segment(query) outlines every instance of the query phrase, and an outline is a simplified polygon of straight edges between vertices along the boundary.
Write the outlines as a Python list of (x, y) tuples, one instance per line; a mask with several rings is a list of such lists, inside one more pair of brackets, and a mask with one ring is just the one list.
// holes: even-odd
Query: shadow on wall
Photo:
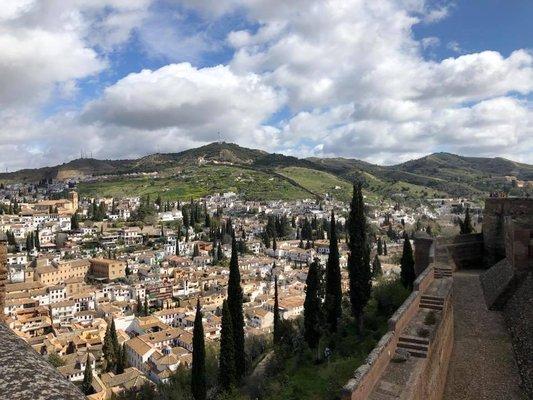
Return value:
[(454, 238), (448, 248), (451, 256), (455, 264), (457, 269), (476, 269), (485, 268), (484, 259), (484, 252), (483, 233), (476, 233), (474, 234), (467, 234), (459, 235)]

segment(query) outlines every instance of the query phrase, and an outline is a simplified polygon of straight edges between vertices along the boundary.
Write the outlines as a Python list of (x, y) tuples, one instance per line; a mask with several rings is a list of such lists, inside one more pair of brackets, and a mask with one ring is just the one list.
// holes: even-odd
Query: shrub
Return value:
[(424, 324), (427, 325), (434, 325), (436, 322), (436, 315), (434, 311), (430, 311), (425, 317), (424, 320)]
[(409, 295), (409, 290), (402, 285), (399, 279), (395, 277), (392, 279), (388, 278), (379, 279), (377, 283), (373, 288), (373, 296), (377, 303), (377, 308), (379, 313), (387, 317), (390, 317)]
[(425, 338), (427, 338), (429, 335), (429, 330), (425, 328), (421, 327), (422, 328), (418, 328), (417, 331), (418, 336)]

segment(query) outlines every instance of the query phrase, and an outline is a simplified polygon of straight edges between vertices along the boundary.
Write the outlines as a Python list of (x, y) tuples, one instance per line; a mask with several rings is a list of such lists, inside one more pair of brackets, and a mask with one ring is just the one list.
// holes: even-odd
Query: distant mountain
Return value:
[(323, 179), (328, 176), (340, 178), (344, 182), (352, 182), (356, 179), (363, 179), (369, 191), (388, 196), (400, 192), (429, 196), (433, 195), (468, 196), (483, 195), (488, 192), (512, 186), (511, 180), (505, 177), (513, 177), (518, 180), (533, 181), (533, 166), (501, 158), (465, 157), (447, 153), (437, 153), (396, 165), (390, 166), (381, 166), (354, 159), (338, 158), (314, 158), (300, 159), (295, 157), (268, 153), (262, 150), (246, 148), (232, 143), (217, 142), (176, 153), (154, 154), (131, 160), (114, 160), (78, 159), (57, 166), (23, 170), (0, 174), (0, 181), (14, 181), (37, 182), (42, 179), (66, 179), (86, 176), (119, 175), (136, 172), (163, 172), (195, 165), (214, 164), (233, 165), (286, 179), (291, 184), (305, 190), (303, 171), (314, 170), (327, 175), (320, 175)]

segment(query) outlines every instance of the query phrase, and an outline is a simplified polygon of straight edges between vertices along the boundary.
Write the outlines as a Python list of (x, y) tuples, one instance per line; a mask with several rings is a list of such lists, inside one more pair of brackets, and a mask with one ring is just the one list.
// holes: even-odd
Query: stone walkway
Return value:
[(528, 399), (519, 387), (520, 379), (513, 352), (510, 337), (504, 322), (503, 316), (500, 312), (487, 310), (478, 275), (483, 271), (456, 271), (453, 275), (453, 290), (454, 326), (455, 332), (454, 347), (450, 363), (444, 396), (444, 400), (503, 400)]

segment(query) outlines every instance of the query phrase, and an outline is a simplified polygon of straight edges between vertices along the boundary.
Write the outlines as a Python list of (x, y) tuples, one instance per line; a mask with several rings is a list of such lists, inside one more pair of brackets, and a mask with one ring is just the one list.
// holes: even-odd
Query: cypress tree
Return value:
[(310, 264), (306, 281), (306, 295), (304, 303), (304, 338), (311, 349), (315, 349), (318, 348), (320, 337), (320, 332), (319, 328), (320, 322), (320, 306), (319, 291), (320, 293), (319, 270), (320, 266), (317, 258)]
[(84, 394), (88, 395), (92, 394), (92, 380), (93, 376), (92, 371), (92, 366), (90, 362), (90, 358), (88, 354), (87, 356), (87, 360), (84, 372), (84, 376), (81, 388)]
[(372, 275), (375, 277), (381, 276), (383, 272), (382, 271), (381, 263), (377, 254), (376, 254), (373, 261), (372, 266)]
[(277, 249), (277, 244), (276, 237), (275, 235), (273, 236), (272, 247), (273, 251), (276, 251)]
[(148, 296), (146, 293), (144, 300), (143, 314), (144, 316), (148, 316), (149, 314), (148, 297)]
[(348, 233), (349, 243), (348, 266), (349, 276), (350, 298), (352, 314), (357, 322), (359, 334), (362, 334), (364, 318), (364, 309), (370, 297), (371, 291), (370, 250), (367, 241), (367, 228), (362, 191), (362, 183), (354, 184), (353, 196), (350, 205), (350, 211), (348, 221)]
[(403, 286), (410, 290), (414, 289), (413, 288), (413, 284), (416, 278), (414, 267), (414, 263), (413, 252), (411, 244), (407, 234), (404, 234), (404, 240), (403, 251), (400, 264), (401, 268), (401, 274), (400, 272), (401, 279)]
[(124, 346), (120, 346), (118, 352), (116, 371), (117, 374), (121, 374), (123, 373), (126, 366), (126, 354)]
[(79, 229), (79, 224), (77, 212), (76, 212), (72, 215), (71, 220), (71, 228), (72, 230), (76, 230)]
[(235, 357), (235, 346), (233, 334), (233, 329), (230, 311), (226, 300), (224, 300), (222, 310), (220, 349), (219, 364), (219, 374), (218, 379), (219, 385), (223, 391), (229, 391), (236, 382)]
[(467, 207), (465, 213), (465, 217), (463, 221), (459, 220), (460, 228), (460, 234), (470, 234), (474, 232), (474, 228), (473, 228), (470, 214), (469, 207)]
[(383, 241), (383, 253), (386, 257), (388, 254), (387, 245), (386, 241)]
[[(273, 326), (274, 330), (273, 335), (273, 341), (275, 345), (279, 345), (281, 341), (281, 322), (279, 310), (278, 287), (278, 282), (277, 273), (274, 273), (274, 317)], [(273, 270), (276, 270), (276, 265), (274, 263)]]
[(103, 351), (106, 367), (106, 371), (110, 372), (113, 368), (115, 363), (115, 356), (116, 352), (113, 346), (113, 340), (111, 334), (111, 326), (112, 325), (108, 324), (106, 330), (105, 337), (104, 335)]
[(377, 243), (377, 254), (381, 256), (383, 253), (382, 242), (381, 237), (379, 237)]
[(206, 385), (205, 356), (205, 343), (202, 319), (202, 314), (199, 299), (197, 300), (196, 313), (193, 331), (193, 350), (192, 359), (191, 382), (191, 390), (194, 400), (206, 400), (207, 396)]
[(238, 260), (238, 253), (235, 238), (233, 234), (232, 241), (232, 250), (229, 269), (230, 269), (228, 285), (228, 307), (230, 311), (233, 327), (233, 331), (235, 346), (235, 355), (236, 375), (239, 381), (244, 376), (246, 364), (245, 363), (244, 338), (243, 296)]
[(114, 364), (116, 368), (118, 364), (121, 357), (121, 347), (118, 341), (118, 337), (116, 331), (115, 322), (114, 324), (114, 319), (111, 320), (110, 335), (114, 352)]
[(337, 332), (338, 320), (341, 316), (342, 312), (342, 297), (341, 276), (338, 245), (334, 212), (332, 210), (330, 226), (330, 231), (329, 254), (326, 266), (326, 291), (325, 306), (326, 320), (330, 332)]

